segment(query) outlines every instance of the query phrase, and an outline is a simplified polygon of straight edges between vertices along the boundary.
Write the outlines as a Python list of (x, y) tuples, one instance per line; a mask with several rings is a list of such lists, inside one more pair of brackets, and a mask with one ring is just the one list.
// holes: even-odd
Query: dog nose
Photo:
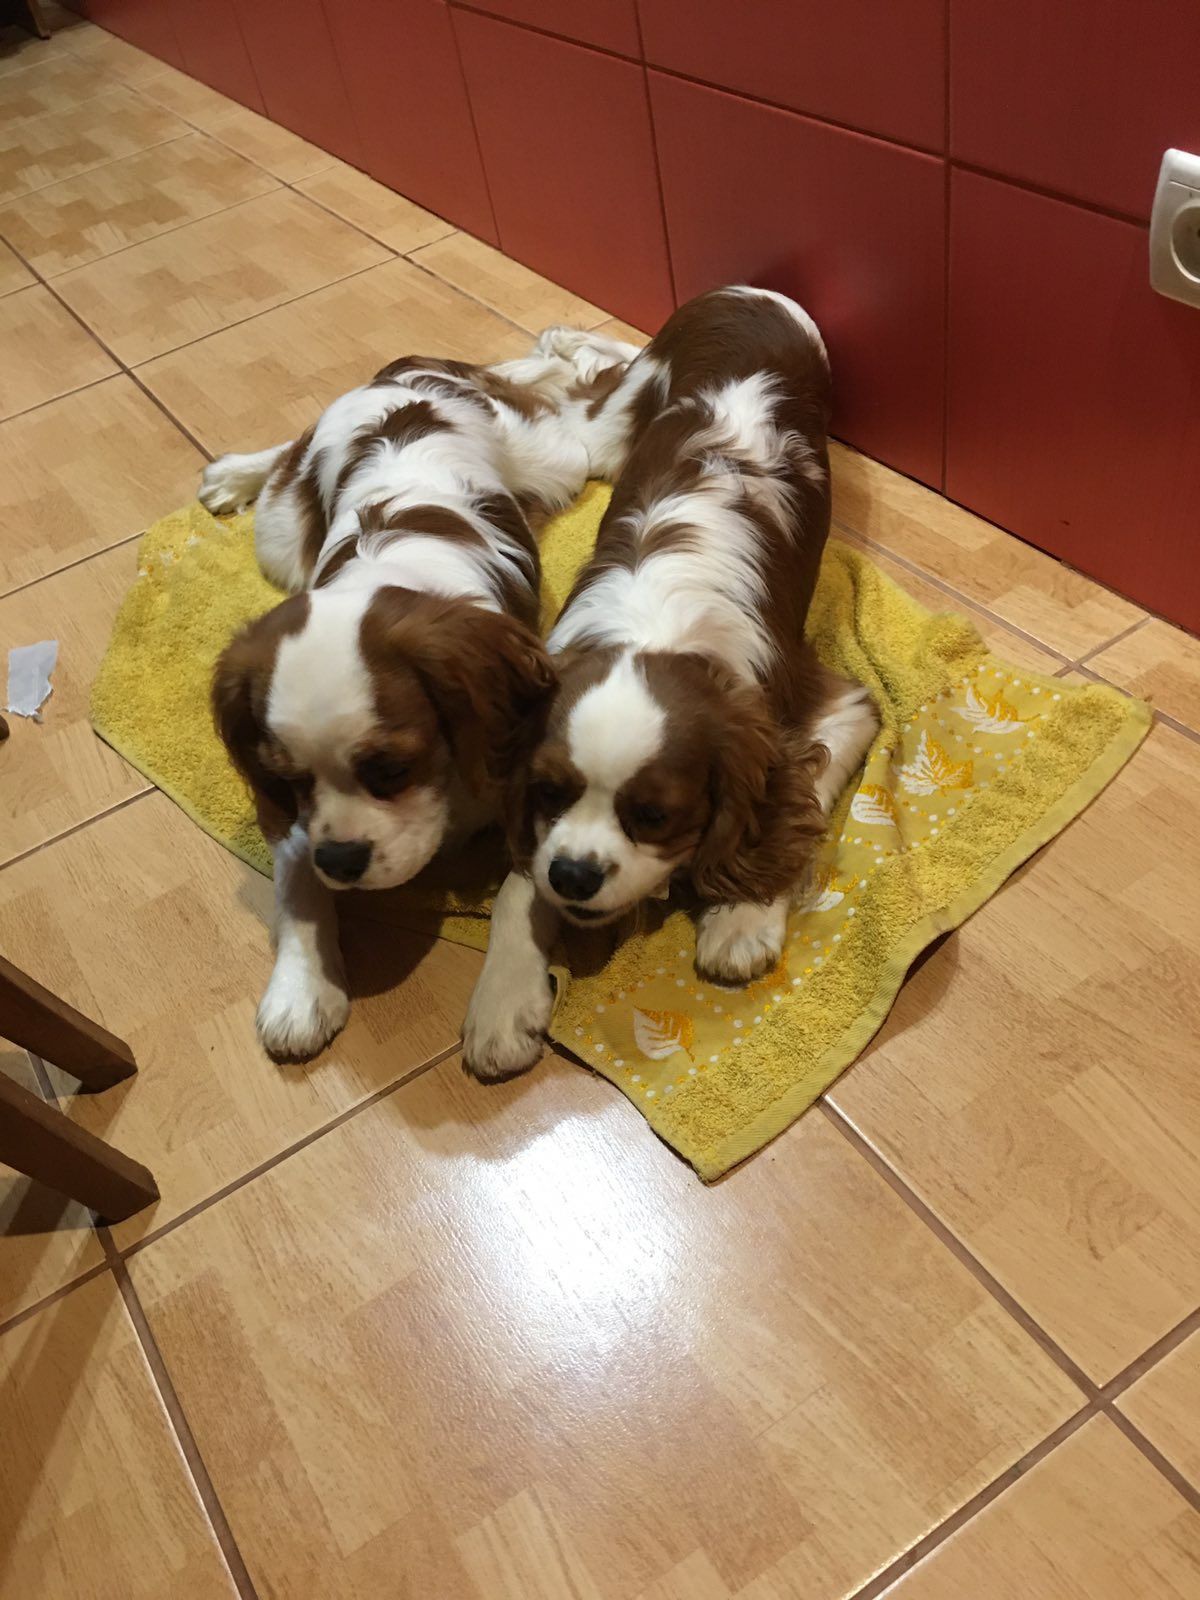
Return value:
[(564, 857), (555, 857), (548, 868), (548, 876), (551, 887), (565, 900), (576, 902), (586, 901), (593, 897), (603, 884), (606, 874), (604, 869), (592, 860), (580, 860)]
[(337, 881), (349, 884), (361, 878), (369, 863), (372, 852), (372, 844), (366, 841), (327, 841), (314, 848), (313, 858), (316, 865), (325, 875)]

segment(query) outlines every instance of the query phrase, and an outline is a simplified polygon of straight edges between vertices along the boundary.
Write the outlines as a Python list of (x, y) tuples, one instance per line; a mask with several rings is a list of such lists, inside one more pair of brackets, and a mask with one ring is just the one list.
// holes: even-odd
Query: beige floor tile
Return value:
[(62, 109), (0, 129), (0, 202), (40, 188), (185, 134), (188, 126), (160, 106), (120, 87), (90, 97), (73, 109)]
[(495, 1090), (467, 1081), (455, 1059), (421, 1076), (131, 1259), (133, 1273), (251, 1570), (281, 1593), (471, 1595), (492, 1599), (635, 1596), (700, 1550), (735, 1587), (762, 1573), (786, 1574), (788, 1595), (842, 1597), (1075, 1410), (1080, 1396), (821, 1115), (805, 1119), (766, 1157), (707, 1191), (657, 1142), (622, 1097), (578, 1068), (552, 1057), (528, 1078)]
[(890, 1600), (1186, 1600), (1200, 1592), (1200, 1518), (1105, 1417), (1087, 1424), (886, 1593)]
[(32, 63), (23, 72), (9, 76), (0, 99), (0, 128), (50, 113), (73, 112), (85, 101), (120, 86), (113, 75), (98, 65), (81, 60), (64, 49)]
[(0, 1408), (5, 1449), (0, 1452), (0, 1546), (4, 1551), (0, 1593), (15, 1600), (213, 1600), (236, 1593), (173, 1434), (116, 1284), (107, 1273), (0, 1337)]
[(295, 187), (310, 198), (400, 253), (406, 253), (455, 232), (454, 225), (420, 207), (350, 166), (339, 161), (324, 171), (298, 182)]
[(278, 189), (63, 275), (54, 285), (82, 319), (129, 365), (137, 364), (388, 259), (386, 248), (290, 190)]
[(872, 563), (921, 604), (934, 613), (956, 611), (968, 617), (990, 649), (1000, 658), (1052, 676), (1063, 667), (1063, 661), (990, 616), (975, 609), (967, 597), (950, 593), (877, 549), (868, 546), (855, 537), (835, 528), (833, 538), (840, 538), (867, 556)]
[(206, 132), (285, 182), (292, 183), (337, 164), (336, 158), (276, 124), (178, 71), (155, 63), (157, 71), (138, 77), (138, 91), (194, 126)]
[(650, 335), (615, 317), (600, 324), (596, 331), (616, 339), (643, 346), (649, 342)]
[(1151, 701), (1158, 709), (1200, 732), (1200, 639), (1157, 619), (1151, 619), (1147, 624), (1091, 659), (1088, 668), (1113, 683)]
[[(91, 1222), (89, 1210), (32, 1182), (0, 1163), (0, 1323), (103, 1262), (104, 1253)], [(27, 1054), (0, 1040), (0, 1072), (37, 1094), (37, 1083)], [(3, 1567), (0, 1563), (0, 1594), (5, 1593)], [(3, 1517), (3, 1497), (0, 1493), (0, 1522)]]
[(56, 61), (73, 57), (64, 37), (56, 36), (49, 40), (38, 39), (23, 30), (12, 28), (0, 32), (0, 77), (5, 77)]
[(1200, 1490), (1200, 1335), (1199, 1331), (1170, 1353), (1117, 1400), (1118, 1407), (1146, 1436), (1196, 1487)]
[(30, 194), (0, 209), (0, 231), (44, 276), (54, 276), (235, 205), (274, 188), (278, 181), (224, 146), (200, 134), (192, 134)]
[(529, 337), (453, 289), (403, 260), (395, 260), (146, 365), (138, 373), (171, 410), (213, 452), (264, 447), (303, 430), (337, 395), (362, 382), (393, 358), (413, 351), (483, 361), (506, 359), (528, 351)]
[(1195, 1041), (1200, 1023), (1200, 822), (1200, 746), (1161, 726), (1105, 793), (912, 976), (872, 1048), (831, 1090), (830, 1098), (1095, 1380), (1105, 1382), (1191, 1311), (1200, 1298), (1200, 1082), (1195, 1069)]
[(36, 282), (35, 277), (12, 250), (0, 241), (0, 296), (6, 295), (16, 290), (30, 286)]
[(841, 524), (922, 568), (1073, 661), (1139, 619), (1142, 610), (1003, 531), (918, 484), (837, 443), (832, 448), (834, 516)]
[(159, 1206), (120, 1226), (117, 1236), (130, 1240), (189, 1207), (455, 1041), (480, 958), (471, 950), (380, 929), (375, 919), (349, 923), (345, 941), (351, 985), (360, 994), (347, 1030), (314, 1064), (280, 1068), (262, 1054), (254, 1035), (254, 1009), (269, 972), (270, 883), (212, 841), (167, 798), (153, 793), (0, 871), (0, 950), (37, 979), (128, 1041), (140, 1065), (137, 1077), (100, 1096), (81, 1096), (68, 1103), (79, 1123), (108, 1136), (153, 1170), (164, 1195)]
[(546, 279), (488, 245), (464, 233), (458, 233), (413, 253), (414, 261), (535, 334), (550, 325), (561, 323), (589, 329), (607, 320), (607, 313)]
[[(0, 348), (4, 354), (0, 366), (0, 419), (11, 417), (118, 371), (117, 364), (44, 286), (36, 285), (0, 298)], [(6, 556), (0, 552), (0, 565)]]
[(8, 647), (49, 638), (58, 639), (59, 651), (51, 695), (38, 722), (10, 716), (10, 735), (0, 760), (0, 865), (148, 788), (146, 781), (93, 733), (87, 711), (91, 684), (110, 635), (113, 618), (136, 573), (137, 545), (133, 540), (0, 600), (0, 640)]
[[(7, 464), (0, 478), (0, 593), (44, 576), (129, 537), (193, 497), (204, 458), (130, 380), (122, 375), (0, 424), (0, 458)], [(0, 322), (9, 301), (0, 301)], [(78, 326), (62, 311), (71, 330)]]

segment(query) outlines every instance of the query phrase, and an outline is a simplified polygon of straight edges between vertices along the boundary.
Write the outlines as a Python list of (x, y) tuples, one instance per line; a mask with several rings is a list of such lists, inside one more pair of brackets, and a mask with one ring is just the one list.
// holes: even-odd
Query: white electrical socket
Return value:
[(1160, 170), (1150, 225), (1150, 282), (1158, 293), (1200, 308), (1200, 156), (1170, 148), (1164, 155)]

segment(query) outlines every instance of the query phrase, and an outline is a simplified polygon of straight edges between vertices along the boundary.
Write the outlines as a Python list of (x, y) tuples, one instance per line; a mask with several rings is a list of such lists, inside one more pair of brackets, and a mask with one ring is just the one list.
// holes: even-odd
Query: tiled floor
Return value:
[[(464, 1079), (453, 1051), (478, 957), (460, 947), (377, 933), (384, 906), (349, 937), (358, 1004), (348, 1031), (309, 1069), (272, 1067), (255, 1048), (251, 1014), (267, 965), (268, 884), (215, 845), (89, 732), (86, 694), (146, 523), (188, 498), (206, 454), (283, 437), (384, 359), (413, 348), (482, 359), (514, 354), (546, 320), (598, 325), (606, 315), (299, 140), (86, 24), (0, 56), (0, 641), (61, 640), (55, 695), (41, 728), (17, 720), (0, 754), (0, 950), (132, 1042), (142, 1067), (135, 1082), (63, 1108), (151, 1165), (164, 1192), (157, 1208), (112, 1230), (0, 1168), (0, 1597), (4, 1600), (195, 1600), (211, 1594), (330, 1600), (870, 1600), (1194, 1600), (1200, 1593), (1200, 820), (1200, 644), (950, 504), (843, 448), (836, 453), (838, 523), (925, 603), (969, 611), (995, 650), (1045, 671), (1100, 676), (1158, 701), (1161, 725), (1109, 791), (914, 974), (876, 1044), (815, 1111), (745, 1168), (705, 1190), (606, 1084), (555, 1057), (522, 1082), (487, 1091)], [(50, 1092), (55, 1074), (0, 1046), (0, 1069)]]

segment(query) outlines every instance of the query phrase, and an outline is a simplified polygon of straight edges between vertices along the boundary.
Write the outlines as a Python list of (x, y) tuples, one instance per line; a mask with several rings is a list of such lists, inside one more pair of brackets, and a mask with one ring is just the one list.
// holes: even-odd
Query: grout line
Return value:
[(492, 227), (498, 246), (503, 250), (503, 242), (500, 230), (498, 212), (494, 202), (490, 178), (484, 156), (482, 139), (479, 132), (473, 98), (469, 88), (453, 7), (447, 4), (446, 15), (460, 82), (467, 109)]
[(1200, 1328), (1200, 1308), (1190, 1313), (1157, 1341), (1149, 1347), (1133, 1362), (1100, 1388), (1101, 1397), (1106, 1405), (1110, 1404)]
[[(541, 25), (533, 23), (491, 10), (484, 4), (474, 4), (467, 0), (449, 0), (449, 9), (485, 18), (490, 21), (506, 24), (543, 37), (628, 64), (637, 65), (647, 64), (635, 57), (612, 47), (583, 40)], [(641, 33), (639, 20), (638, 30), (640, 47)]]
[(91, 1267), (34, 1302), (0, 1322), (0, 1337), (66, 1297), (75, 1289), (111, 1270), (111, 1263), (107, 1259)]
[[(125, 545), (139, 540), (147, 530), (143, 529), (136, 533), (123, 536), (112, 543), (99, 548), (38, 576), (27, 580), (0, 594), (0, 602), (13, 596)], [(114, 374), (115, 377), (127, 376), (127, 374)]]
[(983, 1264), (968, 1247), (936, 1214), (908, 1183), (864, 1137), (832, 1102), (823, 1098), (819, 1103), (827, 1118), (848, 1142), (988, 1292), (1026, 1333), (1094, 1405), (1101, 1400), (1100, 1388), (1041, 1326), (1006, 1287)]
[(172, 412), (144, 379), (133, 368), (125, 368), (125, 374), (165, 418), (187, 439), (206, 461), (211, 463), (217, 457), (186, 424)]
[[(405, 255), (402, 259), (439, 283), (461, 295), (466, 299), (476, 304), (527, 337), (536, 337), (535, 332), (526, 327), (511, 316), (498, 310), (469, 291), (460, 287), (425, 265), (416, 258), (428, 246), (419, 246), (413, 254)], [(606, 315), (594, 327), (601, 327), (604, 321), (612, 320), (610, 316)], [(515, 261), (515, 257), (505, 258)], [(574, 292), (566, 289), (567, 294)], [(485, 245), (488, 241), (479, 241)], [(555, 285), (556, 289), (563, 286)], [(432, 241), (436, 243), (441, 241)]]
[(860, 542), (870, 550), (880, 554), (974, 612), (1070, 667), (1076, 665), (1062, 650), (1048, 644), (956, 589), (949, 583), (838, 518), (834, 516), (832, 524), (840, 533)]
[(1102, 643), (1094, 646), (1072, 664), (1078, 668), (1094, 657), (1106, 651), (1124, 640), (1144, 627), (1152, 620), (1149, 614), (1142, 617)]
[(649, 74), (649, 66), (646, 62), (642, 21), (640, 13), (640, 0), (633, 0), (634, 17), (637, 34), (645, 100), (649, 125), (651, 148), (662, 229), (672, 306), (678, 308), (679, 300), (664, 188), (656, 122), (654, 113)]
[[(125, 375), (124, 368), (107, 374), (65, 391), (0, 419), (0, 428), (16, 420), (31, 415), (53, 404), (111, 381)], [(46, 280), (39, 278), (36, 282), (12, 293), (16, 294), (36, 287), (49, 288)]]
[[(266, 188), (253, 195), (244, 196), (199, 215), (188, 217), (170, 226), (101, 254), (60, 269), (56, 272), (43, 274), (41, 281), (46, 285), (76, 273), (80, 273), (117, 259), (121, 255), (145, 245), (154, 243), (186, 228), (225, 214), (238, 207), (266, 197), (275, 191)], [(177, 142), (203, 136), (190, 131)], [(273, 179), (276, 188), (288, 187), (280, 180)], [(254, 171), (270, 176), (264, 169), (255, 166)]]
[(163, 1356), (125, 1263), (118, 1258), (111, 1261), (111, 1268), (171, 1427), (240, 1599), (257, 1600), (257, 1592), (207, 1467)]
[(1126, 1438), (1175, 1489), (1194, 1510), (1200, 1511), (1200, 1491), (1137, 1427), (1129, 1418), (1114, 1405), (1104, 1405), (1102, 1414), (1112, 1422)]
[(149, 795), (162, 792), (154, 785), (148, 784), (143, 789), (41, 841), (0, 864), (0, 871), (7, 870), (99, 821), (104, 819), (124, 809)]
[(114, 1245), (123, 1261), (128, 1259), (300, 1152), (433, 1069), (452, 1056), (461, 1048), (461, 1038), (401, 1076), (276, 1153), (179, 1214), (122, 1249)]
[(928, 1557), (1008, 1490), (1097, 1414), (1095, 1405), (1084, 1406), (1015, 1462), (860, 1588), (848, 1596), (846, 1600), (877, 1600), (900, 1578)]

